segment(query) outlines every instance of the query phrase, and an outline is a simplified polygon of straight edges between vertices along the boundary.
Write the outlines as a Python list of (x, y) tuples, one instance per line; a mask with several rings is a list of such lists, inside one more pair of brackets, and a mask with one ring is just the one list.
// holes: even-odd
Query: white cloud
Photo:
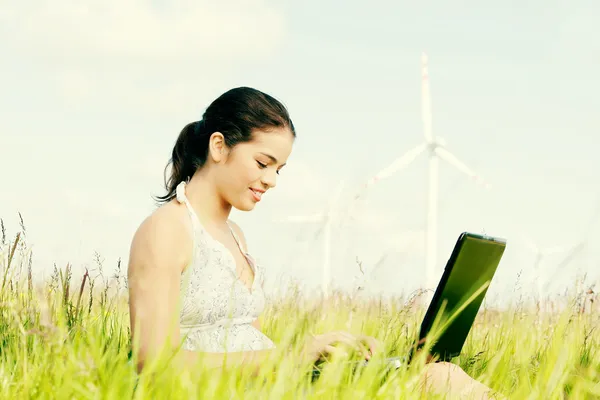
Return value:
[(43, 1), (5, 2), (0, 11), (0, 20), (15, 46), (23, 46), (26, 51), (33, 51), (49, 56), (53, 59), (94, 58), (98, 60), (110, 57), (142, 59), (149, 63), (162, 63), (175, 60), (179, 62), (215, 58), (243, 58), (267, 51), (278, 45), (284, 34), (284, 23), (282, 14), (262, 0), (248, 1), (240, 0), (218, 1), (171, 1), (162, 8), (147, 1), (139, 0), (122, 1), (110, 0), (81, 2), (73, 0), (64, 0), (60, 3)]
[(115, 0), (80, 2), (73, 0), (63, 0), (58, 3), (38, 0), (22, 2), (4, 2), (0, 4), (0, 42), (9, 65), (14, 64), (18, 79), (45, 87), (43, 92), (56, 97), (49, 101), (63, 103), (71, 110), (126, 110), (131, 116), (134, 112), (167, 114), (171, 116), (196, 110), (219, 95), (233, 84), (235, 79), (234, 71), (267, 58), (281, 46), (286, 34), (285, 18), (281, 11), (262, 0), (191, 1), (155, 2), (136, 0), (122, 2)]

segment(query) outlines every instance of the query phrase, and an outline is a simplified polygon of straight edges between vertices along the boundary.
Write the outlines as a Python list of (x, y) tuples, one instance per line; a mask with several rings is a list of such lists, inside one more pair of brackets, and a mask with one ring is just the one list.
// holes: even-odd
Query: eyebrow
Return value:
[[(278, 163), (277, 159), (273, 156), (269, 154), (263, 152), (259, 153), (267, 157), (273, 162), (276, 164)], [(287, 164), (285, 163), (280, 166), (281, 168)]]

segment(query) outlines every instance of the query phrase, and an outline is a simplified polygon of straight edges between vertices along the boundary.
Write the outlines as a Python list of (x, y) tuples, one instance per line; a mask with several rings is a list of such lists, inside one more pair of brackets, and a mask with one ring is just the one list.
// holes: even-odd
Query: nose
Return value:
[(276, 186), (277, 174), (275, 170), (271, 169), (267, 169), (262, 178), (262, 183), (268, 188), (273, 188)]

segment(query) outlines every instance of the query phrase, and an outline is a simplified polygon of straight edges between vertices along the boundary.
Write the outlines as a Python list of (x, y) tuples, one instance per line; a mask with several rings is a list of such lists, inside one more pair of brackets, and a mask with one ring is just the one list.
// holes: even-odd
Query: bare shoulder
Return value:
[(238, 237), (242, 244), (245, 250), (248, 251), (246, 239), (244, 234), (238, 224), (231, 220), (227, 221), (231, 227)]
[(170, 344), (175, 348), (179, 335), (177, 306), (179, 299), (181, 280), (181, 273), (191, 258), (192, 249), (191, 222), (188, 217), (186, 207), (176, 202), (171, 202), (161, 206), (145, 219), (134, 234), (131, 245), (127, 275), (129, 295), (130, 326), (133, 340), (139, 341), (140, 360), (138, 369), (165, 343), (165, 339), (170, 338)]
[(129, 269), (150, 268), (180, 268), (181, 272), (190, 259), (192, 248), (192, 228), (185, 207), (175, 202), (171, 202), (159, 207), (142, 222), (135, 233), (131, 244)]

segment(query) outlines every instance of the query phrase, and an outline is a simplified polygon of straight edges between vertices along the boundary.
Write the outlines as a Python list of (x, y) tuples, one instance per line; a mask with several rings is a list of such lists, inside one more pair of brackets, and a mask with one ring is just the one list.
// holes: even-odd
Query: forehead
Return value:
[(265, 131), (254, 130), (253, 135), (253, 139), (249, 142), (243, 143), (245, 150), (253, 152), (262, 152), (271, 155), (277, 159), (279, 163), (285, 163), (291, 152), (294, 141), (294, 138), (291, 132), (287, 129), (278, 128)]

